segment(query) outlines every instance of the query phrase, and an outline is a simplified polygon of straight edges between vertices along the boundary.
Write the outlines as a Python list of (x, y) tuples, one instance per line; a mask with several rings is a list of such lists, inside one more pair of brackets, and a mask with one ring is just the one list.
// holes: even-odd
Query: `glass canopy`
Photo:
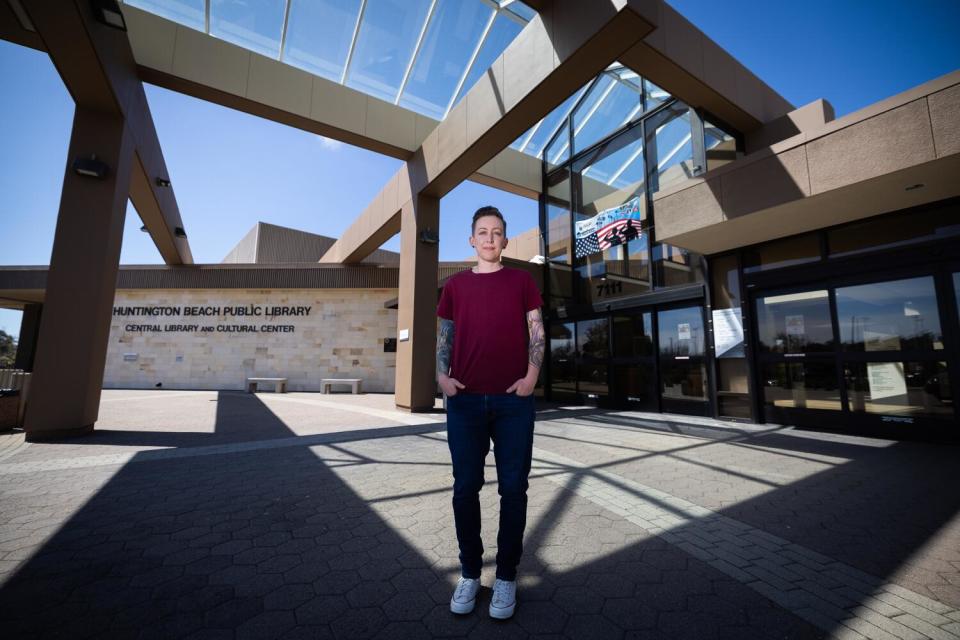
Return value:
[[(128, 4), (437, 120), (442, 120), (537, 13), (518, 0), (123, 0)], [(516, 140), (511, 147), (539, 159), (573, 112), (573, 150), (561, 139), (549, 149), (553, 163), (598, 141), (668, 96), (664, 92), (617, 62), (591, 81)]]
[(208, 34), (438, 120), (443, 119), (536, 13), (518, 0), (125, 0), (125, 3)]

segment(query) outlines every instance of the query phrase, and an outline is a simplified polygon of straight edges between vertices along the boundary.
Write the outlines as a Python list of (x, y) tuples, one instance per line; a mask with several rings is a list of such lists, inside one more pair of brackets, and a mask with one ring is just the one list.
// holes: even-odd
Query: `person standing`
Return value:
[(449, 278), (442, 291), (437, 312), (440, 322), (437, 350), (437, 380), (447, 399), (447, 430), (454, 480), (452, 500), (462, 573), (450, 602), (451, 612), (464, 615), (473, 611), (479, 591), (482, 564), (481, 515), (479, 493), (484, 483), (484, 463), (493, 440), (500, 499), (499, 529), (497, 538), (496, 577), (489, 612), (493, 618), (511, 618), (516, 608), (516, 575), (523, 548), (523, 537), (526, 521), (528, 477), (531, 465), (535, 410), (533, 393), (544, 357), (545, 337), (541, 314), (542, 299), (532, 276), (525, 271), (503, 267), (499, 257), (508, 244), (505, 221), (499, 209), (487, 205), (474, 212), (469, 241), (477, 253), (477, 266)]

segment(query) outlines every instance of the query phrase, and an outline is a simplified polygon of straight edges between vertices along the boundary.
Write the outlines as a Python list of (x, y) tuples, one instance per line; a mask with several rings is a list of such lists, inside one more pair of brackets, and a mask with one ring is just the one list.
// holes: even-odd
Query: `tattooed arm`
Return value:
[(437, 372), (437, 380), (445, 395), (450, 396), (456, 395), (459, 389), (463, 389), (464, 385), (454, 378), (449, 377), (454, 339), (454, 321), (447, 319), (441, 318), (436, 350)]
[(527, 396), (533, 393), (543, 363), (545, 347), (545, 333), (541, 314), (539, 309), (535, 309), (527, 313), (527, 322), (529, 338), (528, 353), (528, 366), (526, 376), (518, 380), (507, 389), (507, 393), (515, 393), (520, 396)]

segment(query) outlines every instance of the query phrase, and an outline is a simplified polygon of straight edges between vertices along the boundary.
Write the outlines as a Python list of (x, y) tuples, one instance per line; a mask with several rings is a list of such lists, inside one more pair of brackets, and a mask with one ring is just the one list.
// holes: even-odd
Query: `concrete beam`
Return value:
[(960, 101), (960, 70), (819, 127), (806, 131), (654, 196), (658, 239), (700, 253), (711, 254), (960, 195)]
[(90, 3), (77, 0), (38, 0), (23, 6), (78, 108), (89, 109), (121, 117), (133, 141), (138, 162), (133, 173), (134, 181), (130, 196), (167, 264), (191, 264), (193, 260), (187, 239), (175, 237), (175, 229), (183, 225), (172, 189), (157, 187), (155, 179), (169, 177), (154, 125), (126, 34), (119, 30), (101, 24), (92, 17)]
[(658, 28), (620, 57), (621, 62), (681, 100), (692, 106), (705, 109), (730, 126), (746, 133), (792, 110), (793, 106), (663, 0), (657, 0), (655, 20)]

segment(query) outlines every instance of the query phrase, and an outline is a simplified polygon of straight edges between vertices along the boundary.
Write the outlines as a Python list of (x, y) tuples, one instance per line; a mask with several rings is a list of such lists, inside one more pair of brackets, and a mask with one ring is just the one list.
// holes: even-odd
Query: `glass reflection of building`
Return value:
[(547, 311), (551, 342), (547, 387), (551, 397), (590, 400), (600, 403), (707, 414), (710, 410), (704, 310), (704, 257), (657, 241), (652, 195), (736, 158), (736, 138), (715, 125), (707, 117), (626, 68), (615, 64), (564, 103), (538, 127), (549, 121), (555, 129), (538, 154), (543, 159), (544, 187), (541, 224), (544, 246)]
[(741, 157), (742, 137), (626, 69), (615, 64), (575, 94), (512, 146), (542, 159), (541, 228), (550, 355), (543, 380), (546, 397), (555, 401), (596, 403), (600, 405), (869, 432), (908, 428), (936, 433), (957, 421), (957, 381), (949, 377), (960, 357), (960, 262), (955, 243), (960, 234), (960, 202), (954, 199), (706, 256), (658, 241), (655, 194), (661, 194)]

